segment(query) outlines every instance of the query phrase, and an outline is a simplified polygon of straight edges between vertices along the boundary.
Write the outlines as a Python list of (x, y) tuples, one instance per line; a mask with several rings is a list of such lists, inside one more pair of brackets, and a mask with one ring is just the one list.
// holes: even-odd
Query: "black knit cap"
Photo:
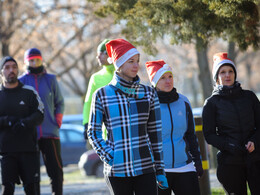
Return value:
[(15, 62), (17, 66), (17, 63), (15, 59), (13, 57), (9, 56), (6, 56), (2, 58), (0, 62), (0, 69), (2, 70), (6, 62), (11, 61)]

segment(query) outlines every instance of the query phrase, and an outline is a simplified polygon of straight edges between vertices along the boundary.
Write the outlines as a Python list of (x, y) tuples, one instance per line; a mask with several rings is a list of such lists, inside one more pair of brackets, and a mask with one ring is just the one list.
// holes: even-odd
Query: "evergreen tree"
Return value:
[(207, 46), (212, 39), (220, 38), (236, 44), (240, 50), (246, 50), (250, 45), (255, 49), (259, 48), (260, 37), (259, 32), (259, 18), (257, 2), (252, 0), (164, 0), (89, 0), (99, 5), (96, 12), (99, 16), (104, 17), (111, 15), (115, 18), (115, 22), (125, 24), (123, 31), (127, 39), (133, 41), (135, 45), (141, 45), (145, 47), (146, 52), (156, 54), (156, 47), (151, 43), (156, 43), (157, 38), (166, 35), (170, 35), (171, 39), (171, 44), (192, 43), (196, 45), (198, 61), (201, 76), (200, 77), (203, 88), (203, 94), (204, 98), (208, 97), (211, 93), (211, 76), (208, 65), (207, 50)]

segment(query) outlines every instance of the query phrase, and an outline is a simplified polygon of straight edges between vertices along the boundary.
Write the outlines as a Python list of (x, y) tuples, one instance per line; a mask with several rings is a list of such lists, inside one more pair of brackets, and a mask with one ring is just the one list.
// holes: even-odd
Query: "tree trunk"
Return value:
[(197, 60), (199, 68), (200, 73), (199, 74), (199, 79), (202, 85), (202, 89), (203, 95), (204, 100), (211, 95), (212, 91), (212, 82), (211, 78), (212, 76), (210, 72), (209, 67), (207, 55), (207, 47), (201, 48), (203, 49), (198, 49), (198, 47), (197, 46), (196, 52), (197, 56)]
[(10, 55), (9, 52), (9, 44), (4, 42), (2, 42), (2, 56), (6, 56)]
[(188, 78), (189, 85), (191, 86), (191, 92), (193, 99), (193, 105), (194, 107), (198, 107), (199, 106), (198, 93), (197, 84), (194, 82), (195, 78), (194, 80), (194, 75), (193, 73), (191, 78)]
[[(199, 75), (199, 79), (202, 85), (203, 96), (204, 100), (212, 94), (213, 84), (212, 86), (212, 81), (211, 79), (212, 75), (209, 69), (209, 65), (207, 55), (207, 47), (206, 45), (202, 48), (199, 47), (199, 42), (197, 42), (196, 49), (197, 56), (197, 60), (199, 67), (200, 72)], [(216, 168), (217, 162), (216, 157), (217, 149), (213, 147), (212, 148), (209, 152), (210, 158), (210, 162), (211, 168)]]
[(235, 61), (236, 55), (237, 55), (235, 51), (235, 43), (233, 42), (229, 42), (228, 45), (228, 58), (229, 58), (233, 61)]

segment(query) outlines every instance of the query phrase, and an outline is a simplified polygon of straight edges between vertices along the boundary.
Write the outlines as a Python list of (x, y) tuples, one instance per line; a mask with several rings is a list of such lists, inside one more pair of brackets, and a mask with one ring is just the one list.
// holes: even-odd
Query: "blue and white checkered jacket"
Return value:
[[(115, 75), (110, 84), (96, 91), (93, 97), (88, 130), (88, 135), (90, 143), (101, 159), (104, 163), (104, 173), (106, 176), (121, 177), (130, 177), (155, 172), (157, 175), (164, 174), (164, 168), (162, 148), (162, 137), (161, 132), (162, 126), (161, 119), (160, 106), (156, 91), (152, 88), (141, 84), (138, 75), (134, 82), (127, 82), (115, 74)], [(103, 122), (107, 130), (107, 141), (102, 136), (102, 124)]]

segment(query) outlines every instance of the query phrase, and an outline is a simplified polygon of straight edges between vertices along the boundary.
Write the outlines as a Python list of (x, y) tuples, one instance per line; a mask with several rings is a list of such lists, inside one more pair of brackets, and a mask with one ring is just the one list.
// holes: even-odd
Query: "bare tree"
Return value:
[(0, 1), (0, 38), (1, 52), (2, 56), (11, 55), (15, 57), (21, 64), (23, 61), (23, 55), (26, 49), (33, 47), (39, 48), (42, 52), (45, 64), (48, 71), (57, 75), (67, 89), (77, 95), (83, 97), (86, 91), (89, 78), (91, 74), (99, 69), (96, 59), (96, 46), (105, 38), (114, 38), (119, 35), (119, 31), (113, 23), (112, 18), (101, 19), (95, 16), (93, 5), (84, 0), (74, 1), (68, 1), (64, 5), (64, 1), (56, 0), (46, 2), (30, 0), (25, 1), (19, 0), (9, 0), (7, 1)]

